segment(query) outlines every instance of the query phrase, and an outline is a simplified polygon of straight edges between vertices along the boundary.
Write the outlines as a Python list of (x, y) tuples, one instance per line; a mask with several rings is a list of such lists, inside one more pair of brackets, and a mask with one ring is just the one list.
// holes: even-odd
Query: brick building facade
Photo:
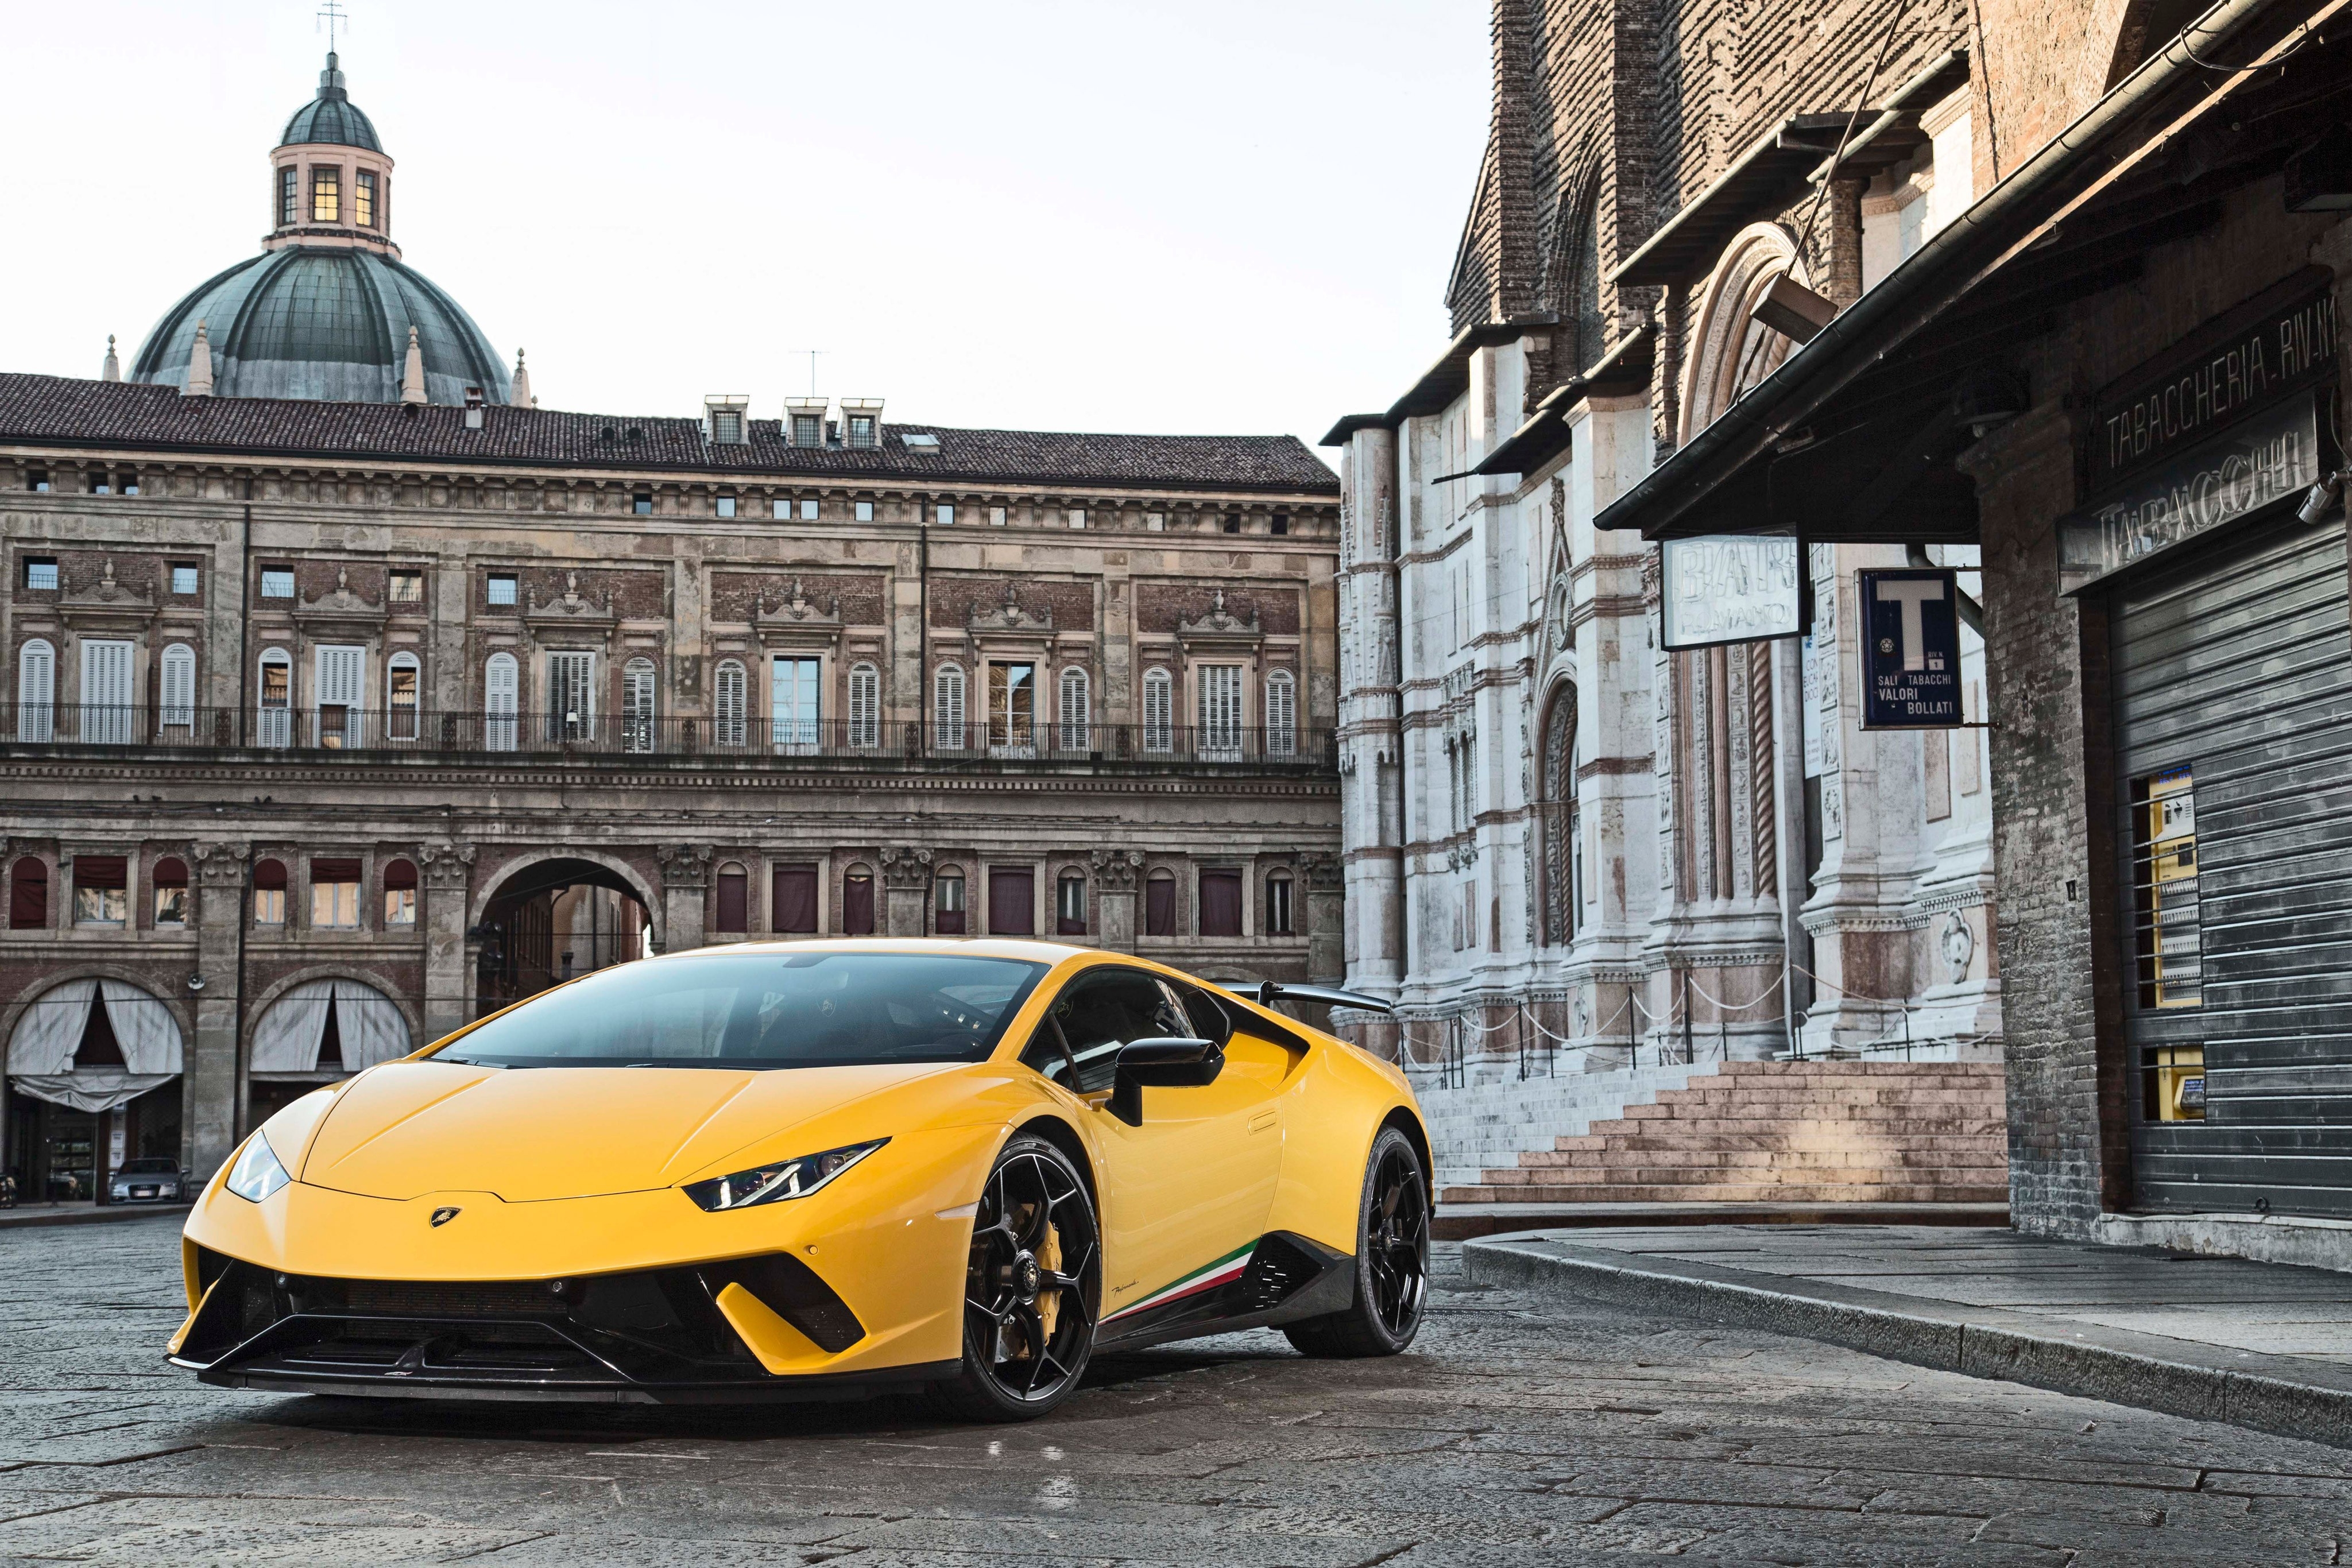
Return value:
[[(2340, 411), (2352, 172), (2338, 6), (2264, 0), (2215, 5), (2102, 5), (2066, 16), (1988, 0), (1979, 8), (1989, 182), (1966, 216), (1809, 340), (1744, 407), (1745, 422), (1689, 443), (1601, 515), (1652, 539), (1742, 529), (1819, 530), (1884, 547), (1962, 539), (1982, 549), (2013, 1218), (2026, 1229), (2351, 1266), (2340, 1223), (2352, 1210), (2346, 1092), (2352, 942), (2352, 623), (2348, 623)], [(1868, 497), (1824, 518), (1804, 513), (1822, 496)]]
[(385, 231), (390, 167), (332, 61), (270, 166), (278, 227), (258, 264), (212, 278), (160, 325), (126, 381), (0, 374), (1, 654), (0, 1033), (10, 1053), (1, 1159), (35, 1194), (79, 1195), (129, 1156), (176, 1157), (206, 1175), (275, 1103), (575, 973), (649, 952), (776, 934), (1039, 934), (1158, 956), (1219, 977), (1339, 976), (1335, 596), (1339, 484), (1295, 439), (1050, 434), (886, 422), (879, 400), (791, 399), (776, 419), (717, 397), (696, 417), (600, 416), (538, 409), (519, 368), (510, 389), (461, 309), (401, 264)]
[[(1904, 549), (1824, 539), (1809, 548), (1816, 601), (1810, 639), (1666, 653), (1656, 557), (1635, 534), (1594, 526), (1599, 511), (1771, 373), (1789, 343), (1750, 319), (1755, 303), (1783, 276), (1848, 302), (1887, 275), (1975, 199), (1979, 115), (1967, 5), (1874, 0), (1742, 12), (1694, 4), (1638, 7), (1496, 0), (1491, 126), (1447, 298), (1457, 336), (1433, 367), (1383, 412), (1343, 418), (1326, 440), (1343, 449), (1341, 769), (1346, 785), (1350, 979), (1400, 1001), (1414, 1054), (1443, 1077), (1570, 1070), (1827, 1051), (1999, 1060), (2001, 986), (1990, 925), (1992, 811), (1980, 736), (1863, 732), (1851, 612), (1856, 570), (1906, 562)], [(1972, 632), (1962, 654), (1980, 716), (1983, 653)], [(1972, 569), (1973, 551), (1937, 543), (1939, 559)]]

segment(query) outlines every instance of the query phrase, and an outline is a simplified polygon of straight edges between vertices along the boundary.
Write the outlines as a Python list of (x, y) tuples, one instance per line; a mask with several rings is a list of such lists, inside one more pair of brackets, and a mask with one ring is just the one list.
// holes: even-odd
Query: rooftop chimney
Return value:
[(478, 385), (469, 385), (465, 388), (466, 427), (470, 430), (479, 430), (484, 428), (485, 416), (484, 413), (485, 400), (484, 389)]

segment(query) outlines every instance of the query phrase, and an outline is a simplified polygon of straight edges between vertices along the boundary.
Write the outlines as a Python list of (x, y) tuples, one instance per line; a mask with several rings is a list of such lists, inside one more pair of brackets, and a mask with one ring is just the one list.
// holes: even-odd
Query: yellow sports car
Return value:
[(194, 1205), (182, 1245), (190, 1316), (170, 1343), (172, 1362), (216, 1385), (345, 1395), (662, 1402), (804, 1397), (890, 1384), (929, 1385), (952, 1412), (986, 1420), (1042, 1415), (1075, 1389), (1096, 1351), (1274, 1324), (1309, 1355), (1388, 1355), (1412, 1343), (1424, 1303), (1431, 1200), (1428, 1141), (1406, 1080), (1391, 1066), (1267, 1009), (1274, 995), (1381, 1007), (1344, 992), (1266, 985), (1244, 997), (1142, 960), (1041, 942), (857, 940), (733, 946), (599, 970), (289, 1105), (250, 1135)]

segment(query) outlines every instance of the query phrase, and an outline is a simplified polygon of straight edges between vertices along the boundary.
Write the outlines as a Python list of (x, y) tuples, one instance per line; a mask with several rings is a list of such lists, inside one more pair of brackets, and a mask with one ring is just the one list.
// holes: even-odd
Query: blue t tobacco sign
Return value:
[(1912, 570), (1866, 570), (1857, 572), (1864, 687), (1861, 727), (1866, 730), (1954, 727), (1962, 723), (1957, 572), (1950, 569)]

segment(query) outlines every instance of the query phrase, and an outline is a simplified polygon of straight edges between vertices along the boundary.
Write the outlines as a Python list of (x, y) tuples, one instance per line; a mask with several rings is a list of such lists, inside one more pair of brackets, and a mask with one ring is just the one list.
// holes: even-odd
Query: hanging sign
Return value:
[(1668, 539), (1662, 543), (1661, 614), (1664, 646), (1671, 650), (1797, 635), (1802, 631), (1801, 547), (1794, 537), (1728, 535)]
[(1962, 724), (1958, 576), (1953, 569), (1864, 570), (1857, 572), (1864, 689), (1861, 725), (1864, 730), (1947, 728)]

